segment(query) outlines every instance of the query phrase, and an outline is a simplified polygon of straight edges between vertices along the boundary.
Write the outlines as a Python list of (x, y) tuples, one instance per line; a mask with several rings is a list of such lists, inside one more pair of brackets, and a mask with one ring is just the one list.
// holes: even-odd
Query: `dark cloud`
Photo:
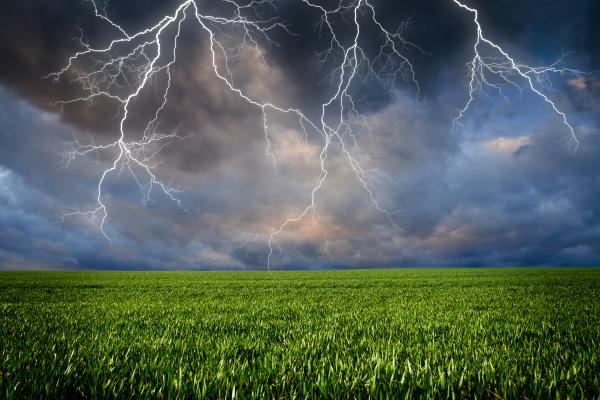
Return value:
[[(265, 266), (269, 237), (288, 217), (298, 215), (310, 201), (310, 192), (319, 176), (319, 154), (323, 138), (311, 131), (306, 136), (293, 116), (270, 113), (268, 131), (276, 163), (266, 154), (262, 110), (243, 102), (211, 73), (206, 36), (193, 24), (186, 25), (178, 56), (185, 61), (174, 65), (172, 88), (158, 127), (161, 132), (176, 131), (187, 139), (172, 141), (162, 150), (158, 176), (185, 189), (181, 196), (186, 212), (155, 190), (148, 204), (127, 172), (107, 180), (104, 199), (110, 210), (105, 226), (113, 245), (79, 218), (60, 219), (63, 213), (93, 205), (100, 168), (110, 162), (110, 150), (74, 161), (66, 169), (60, 153), (69, 148), (68, 141), (105, 143), (118, 135), (118, 110), (112, 102), (67, 105), (61, 110), (50, 103), (80, 95), (82, 89), (67, 79), (56, 82), (41, 77), (62, 67), (76, 48), (81, 27), (90, 43), (105, 44), (116, 32), (93, 18), (89, 2), (71, 1), (12, 2), (4, 5), (0, 19), (0, 84), (0, 268), (252, 268)], [(568, 114), (582, 144), (574, 155), (567, 146), (568, 132), (544, 102), (534, 96), (515, 96), (510, 103), (480, 95), (459, 129), (451, 130), (452, 121), (465, 99), (465, 64), (472, 56), (474, 33), (470, 17), (448, 0), (413, 2), (373, 1), (385, 26), (392, 29), (410, 18), (404, 37), (422, 47), (428, 55), (407, 48), (423, 92), (417, 103), (415, 87), (399, 80), (391, 89), (368, 80), (354, 89), (367, 120), (351, 120), (360, 146), (352, 151), (365, 169), (381, 171), (373, 198), (394, 213), (387, 216), (377, 211), (338, 146), (333, 144), (328, 160), (329, 181), (318, 193), (318, 215), (290, 223), (274, 245), (273, 265), (304, 268), (373, 266), (590, 265), (600, 264), (600, 167), (597, 155), (600, 150), (600, 85), (594, 75), (571, 80), (556, 80), (552, 97)], [(243, 52), (231, 66), (236, 82), (254, 97), (305, 110), (314, 118), (334, 88), (325, 76), (327, 68), (317, 69), (314, 53), (324, 49), (315, 24), (315, 13), (291, 1), (281, 1), (277, 9), (263, 8), (263, 17), (278, 14), (296, 36), (274, 30), (276, 44), (260, 43), (267, 65), (252, 51)], [(479, 8), (488, 35), (528, 63), (550, 63), (565, 50), (573, 51), (565, 60), (585, 69), (598, 69), (597, 25), (593, 22), (599, 6), (590, 0), (515, 3), (505, 0), (467, 2)], [(109, 14), (133, 32), (176, 8), (177, 1), (133, 1), (109, 3)], [(125, 130), (130, 139), (141, 135), (149, 111), (164, 83), (155, 80), (135, 105)], [(362, 41), (375, 47), (382, 38), (366, 27)], [(209, 3), (215, 15), (229, 11), (226, 6)], [(353, 34), (349, 28), (339, 39), (346, 40)]]

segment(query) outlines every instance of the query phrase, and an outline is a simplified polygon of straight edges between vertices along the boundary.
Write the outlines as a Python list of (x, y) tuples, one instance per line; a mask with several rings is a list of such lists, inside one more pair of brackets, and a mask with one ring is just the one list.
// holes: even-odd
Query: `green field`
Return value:
[(398, 270), (299, 272), (188, 272), (0, 272), (0, 398), (301, 398), (525, 398), (600, 398), (600, 269), (404, 269)]

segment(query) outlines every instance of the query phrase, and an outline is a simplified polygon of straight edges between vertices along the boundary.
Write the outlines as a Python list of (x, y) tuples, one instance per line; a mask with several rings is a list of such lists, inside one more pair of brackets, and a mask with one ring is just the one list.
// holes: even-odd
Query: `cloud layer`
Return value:
[[(574, 155), (567, 144), (568, 133), (557, 117), (538, 97), (514, 95), (508, 103), (499, 96), (480, 96), (458, 129), (451, 130), (452, 120), (466, 99), (464, 63), (471, 57), (473, 29), (462, 13), (442, 1), (430, 5), (381, 3), (381, 14), (390, 27), (411, 16), (414, 22), (406, 34), (430, 54), (412, 54), (422, 91), (418, 102), (415, 87), (399, 82), (390, 92), (368, 83), (357, 90), (368, 125), (361, 117), (351, 120), (359, 147), (352, 151), (365, 169), (381, 171), (374, 198), (393, 214), (379, 213), (347, 164), (341, 147), (333, 145), (328, 160), (329, 177), (318, 195), (317, 216), (289, 224), (279, 236), (271, 265), (280, 268), (427, 266), (594, 265), (600, 264), (600, 130), (600, 85), (592, 75), (570, 80), (557, 77), (551, 97), (567, 112), (582, 144)], [(61, 216), (74, 209), (84, 209), (94, 203), (98, 176), (110, 160), (111, 150), (73, 161), (66, 169), (61, 154), (72, 140), (99, 144), (115, 139), (117, 120), (111, 103), (79, 104), (58, 109), (49, 103), (78, 95), (77, 86), (66, 82), (54, 84), (39, 77), (58, 69), (73, 50), (78, 23), (94, 42), (106, 41), (112, 33), (89, 17), (89, 8), (79, 3), (9, 4), (0, 47), (9, 61), (0, 66), (0, 268), (157, 268), (184, 269), (265, 268), (268, 251), (267, 240), (282, 222), (304, 210), (320, 173), (319, 156), (323, 138), (303, 128), (288, 115), (273, 113), (269, 118), (268, 132), (275, 161), (267, 154), (262, 111), (244, 102), (213, 75), (208, 58), (206, 36), (188, 26), (180, 59), (173, 70), (173, 85), (159, 129), (178, 132), (187, 139), (171, 141), (160, 153), (159, 177), (185, 189), (181, 196), (185, 211), (156, 191), (147, 204), (129, 173), (116, 174), (107, 181), (105, 200), (110, 210), (106, 225), (112, 244), (81, 219)], [(301, 35), (276, 37), (280, 45), (264, 49), (267, 65), (252, 50), (243, 50), (232, 67), (236, 82), (255, 97), (318, 113), (318, 106), (332, 89), (311, 55), (321, 46), (312, 24), (289, 2), (278, 10)], [(597, 33), (586, 12), (596, 6), (582, 0), (580, 6), (566, 9), (563, 2), (550, 2), (530, 24), (532, 2), (517, 6), (510, 2), (479, 5), (491, 35), (529, 63), (550, 63), (564, 46), (575, 52), (569, 59), (582, 69), (593, 69), (599, 49), (588, 37)], [(109, 6), (111, 15), (126, 26), (138, 29), (174, 4), (147, 7), (148, 17), (140, 18), (135, 4)], [(24, 44), (12, 42), (7, 31), (19, 31)], [(134, 118), (127, 129), (133, 136), (142, 124)], [(558, 32), (551, 22), (558, 14), (565, 20)], [(134, 106), (141, 116), (149, 109), (142, 101)], [(159, 90), (160, 82), (153, 82), (152, 90)]]

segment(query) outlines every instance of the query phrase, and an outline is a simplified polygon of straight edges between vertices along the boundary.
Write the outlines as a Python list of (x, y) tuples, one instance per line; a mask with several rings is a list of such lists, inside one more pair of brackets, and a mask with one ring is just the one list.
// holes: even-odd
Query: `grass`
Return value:
[(600, 269), (414, 269), (365, 271), (189, 273), (169, 272), (0, 272), (0, 398), (303, 398), (566, 398), (600, 398)]

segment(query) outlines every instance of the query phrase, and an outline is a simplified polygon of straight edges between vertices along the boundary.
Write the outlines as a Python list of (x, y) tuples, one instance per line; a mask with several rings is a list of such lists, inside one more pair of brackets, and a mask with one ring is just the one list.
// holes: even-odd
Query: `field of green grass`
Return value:
[(594, 398), (600, 398), (600, 269), (404, 269), (398, 270), (298, 272), (10, 272), (0, 273), (0, 398), (314, 398)]

